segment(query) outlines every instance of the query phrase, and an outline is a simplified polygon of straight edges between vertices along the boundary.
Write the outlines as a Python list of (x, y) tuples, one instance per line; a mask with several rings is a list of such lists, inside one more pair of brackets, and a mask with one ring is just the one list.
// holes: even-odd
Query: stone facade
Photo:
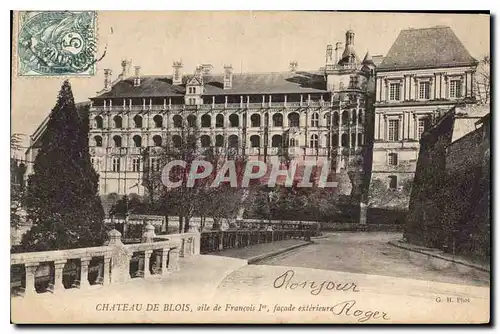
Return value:
[[(437, 27), (428, 29), (415, 29), (403, 30), (398, 37), (376, 72), (376, 91), (372, 177), (372, 182), (377, 179), (382, 181), (390, 188), (399, 191), (404, 184), (412, 181), (416, 170), (420, 139), (423, 133), (432, 124), (434, 115), (448, 111), (459, 103), (475, 103), (473, 87), (474, 74), (477, 63), (468, 53), (449, 27)], [(458, 51), (448, 54), (447, 48)], [(436, 45), (442, 46), (436, 49)]]

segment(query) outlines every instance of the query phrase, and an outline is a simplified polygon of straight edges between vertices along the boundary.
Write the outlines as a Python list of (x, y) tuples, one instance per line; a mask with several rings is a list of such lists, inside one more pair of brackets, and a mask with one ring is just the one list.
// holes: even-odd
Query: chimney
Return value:
[(291, 72), (296, 72), (296, 71), (298, 68), (298, 62), (296, 61), (291, 61), (290, 64), (290, 68)]
[(110, 69), (104, 69), (104, 77), (105, 75), (104, 84), (104, 90), (110, 90), (111, 88), (111, 78), (112, 70)]
[(328, 46), (327, 44), (326, 55), (326, 64), (332, 64), (333, 62), (333, 58), (332, 60), (333, 54), (333, 47), (330, 43)]
[(346, 47), (350, 45), (354, 45), (354, 38), (355, 34), (353, 30), (349, 29), (346, 33)]
[(336, 43), (335, 52), (335, 63), (338, 63), (340, 59), (339, 58), (339, 51), (341, 47), (342, 43), (343, 42), (338, 42)]
[(122, 80), (126, 78), (128, 76), (128, 72), (129, 62), (125, 59), (121, 61), (121, 65), (122, 71), (120, 75), (120, 76)]
[(135, 66), (135, 72), (134, 83), (134, 87), (136, 87), (140, 86), (141, 82), (140, 73), (140, 66)]
[(233, 70), (232, 65), (224, 65), (225, 74), (224, 75), (224, 89), (230, 89), (232, 88)]
[(181, 85), (182, 83), (182, 73), (181, 71), (183, 66), (182, 61), (174, 61), (173, 64), (173, 77), (172, 81), (173, 85)]

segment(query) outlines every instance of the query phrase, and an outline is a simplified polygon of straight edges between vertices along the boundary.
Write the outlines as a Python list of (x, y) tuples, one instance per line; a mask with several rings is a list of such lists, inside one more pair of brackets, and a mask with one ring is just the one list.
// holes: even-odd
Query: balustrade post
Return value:
[(177, 271), (179, 268), (179, 249), (177, 248), (171, 248), (169, 252), (168, 270), (171, 271)]
[(247, 245), (248, 246), (252, 245), (251, 244), (251, 232), (248, 232)]
[(111, 282), (111, 270), (110, 266), (111, 262), (111, 257), (107, 256), (104, 257), (103, 272), (103, 285), (109, 285)]
[(144, 252), (144, 278), (150, 277), (151, 275), (150, 268), (150, 258), (153, 251), (151, 250), (147, 250), (145, 251)]
[(235, 248), (239, 248), (240, 241), (239, 240), (240, 234), (237, 230), (235, 233)]
[(168, 271), (167, 265), (168, 265), (169, 248), (163, 248), (162, 250), (162, 254), (161, 271), (163, 276), (167, 275)]
[(67, 259), (63, 259), (65, 260), (60, 260), (54, 261), (54, 290), (56, 291), (63, 290), (65, 289), (63, 283), (63, 269), (67, 261)]
[(39, 264), (38, 262), (34, 263), (26, 263), (25, 266), (25, 296), (27, 296), (36, 295), (35, 282), (35, 274)]
[(223, 241), (224, 237), (224, 233), (225, 232), (221, 231), (217, 233), (219, 233), (219, 241), (218, 250), (220, 251), (224, 249)]
[(87, 288), (91, 285), (90, 284), (88, 280), (88, 267), (90, 263), (91, 259), (91, 257), (83, 257), (85, 258), (81, 258), (80, 278), (80, 288)]

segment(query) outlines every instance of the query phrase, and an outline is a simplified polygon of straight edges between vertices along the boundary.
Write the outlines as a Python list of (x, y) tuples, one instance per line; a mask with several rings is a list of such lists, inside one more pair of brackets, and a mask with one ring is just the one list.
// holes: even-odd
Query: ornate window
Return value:
[(273, 124), (274, 127), (282, 127), (283, 125), (283, 117), (281, 113), (277, 113), (272, 116)]
[(206, 128), (212, 127), (211, 126), (211, 116), (207, 114), (206, 114), (201, 117), (201, 127)]
[(112, 171), (115, 172), (120, 172), (120, 157), (113, 157), (112, 160)]
[(155, 128), (162, 128), (163, 124), (163, 117), (160, 115), (155, 115), (153, 119), (153, 120), (155, 124)]
[(140, 167), (141, 159), (138, 157), (136, 157), (132, 159), (132, 171), (134, 172), (138, 172), (140, 171)]
[(113, 118), (114, 124), (114, 128), (122, 128), (122, 118), (120, 116), (116, 116)]
[(210, 147), (211, 143), (211, 140), (209, 136), (207, 135), (203, 135), (200, 137), (201, 147), (205, 148)]
[(461, 96), (461, 84), (462, 86), (461, 80), (460, 80), (454, 79), (456, 80), (450, 80), (449, 93), (450, 98), (460, 98)]
[(399, 139), (399, 120), (389, 120), (388, 123), (388, 140), (391, 141), (398, 141)]
[(389, 86), (389, 100), (392, 101), (399, 101), (400, 99), (400, 95), (401, 87), (400, 83), (390, 83)]
[(272, 138), (272, 147), (282, 147), (282, 136), (280, 135), (274, 135)]
[(173, 115), (173, 119), (174, 127), (177, 128), (182, 128), (183, 119), (182, 118), (180, 115), (175, 115), (174, 117)]
[(142, 145), (142, 140), (141, 136), (137, 135), (136, 134), (133, 138), (134, 146), (137, 147), (141, 147)]
[(137, 115), (133, 118), (136, 129), (137, 128), (142, 128), (142, 117), (138, 115)]
[(260, 127), (261, 123), (261, 118), (259, 114), (252, 114), (250, 118), (251, 123), (251, 127)]
[(398, 154), (396, 153), (389, 153), (388, 155), (388, 159), (389, 165), (395, 166), (398, 165)]
[(311, 127), (318, 127), (319, 125), (319, 117), (318, 113), (313, 113), (311, 117)]
[(155, 146), (157, 147), (161, 147), (162, 145), (162, 137), (160, 135), (156, 135), (154, 136), (153, 137), (153, 141)]
[(121, 147), (122, 145), (122, 138), (119, 136), (117, 135), (113, 137), (114, 145), (116, 147)]
[(430, 97), (430, 82), (426, 81), (419, 83), (419, 99), (426, 100), (428, 100)]
[(238, 127), (239, 125), (239, 118), (237, 114), (231, 114), (229, 117), (230, 126), (233, 127)]
[(316, 148), (316, 150), (319, 146), (318, 137), (316, 134), (312, 134), (314, 135), (311, 135), (310, 140), (310, 148)]

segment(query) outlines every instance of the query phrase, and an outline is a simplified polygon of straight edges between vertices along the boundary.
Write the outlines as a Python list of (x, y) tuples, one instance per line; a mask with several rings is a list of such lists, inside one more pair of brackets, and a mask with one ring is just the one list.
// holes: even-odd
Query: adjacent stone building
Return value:
[(376, 69), (376, 98), (374, 113), (374, 139), (373, 150), (372, 183), (376, 180), (380, 180), (388, 187), (397, 191), (412, 182), (416, 168), (420, 138), (432, 122), (433, 115), (446, 112), (459, 103), (464, 104), (475, 103), (473, 83), (477, 61), (472, 57), (449, 27), (433, 27), (422, 29), (408, 29), (401, 32), (380, 65)]

